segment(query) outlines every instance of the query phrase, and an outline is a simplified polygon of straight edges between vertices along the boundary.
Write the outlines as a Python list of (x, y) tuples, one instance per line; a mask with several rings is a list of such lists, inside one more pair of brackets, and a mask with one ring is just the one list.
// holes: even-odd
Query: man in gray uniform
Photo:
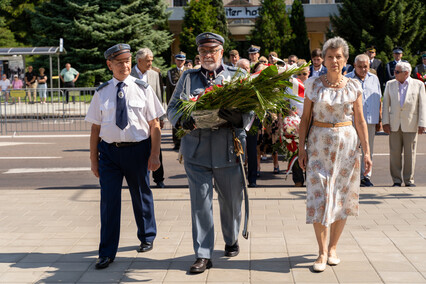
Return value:
[[(239, 254), (238, 236), (241, 218), (241, 205), (243, 197), (243, 175), (233, 145), (233, 130), (244, 146), (246, 135), (244, 128), (248, 126), (254, 114), (243, 114), (235, 110), (221, 109), (218, 116), (228, 121), (216, 129), (199, 129), (192, 117), (185, 119), (179, 111), (180, 99), (187, 99), (203, 92), (207, 87), (220, 84), (233, 78), (238, 69), (222, 64), (224, 38), (219, 35), (212, 33), (203, 33), (195, 37), (201, 59), (201, 69), (186, 70), (179, 80), (168, 107), (167, 114), (169, 119), (174, 127), (181, 126), (192, 131), (183, 137), (181, 143), (181, 152), (183, 156), (185, 169), (188, 178), (191, 201), (193, 245), (197, 261), (190, 267), (190, 273), (201, 273), (212, 266), (211, 258), (214, 246), (214, 230), (212, 206), (213, 190), (213, 177), (219, 201), (222, 230), (225, 243), (225, 256), (233, 257)], [(240, 71), (239, 75), (244, 76), (245, 71)]]

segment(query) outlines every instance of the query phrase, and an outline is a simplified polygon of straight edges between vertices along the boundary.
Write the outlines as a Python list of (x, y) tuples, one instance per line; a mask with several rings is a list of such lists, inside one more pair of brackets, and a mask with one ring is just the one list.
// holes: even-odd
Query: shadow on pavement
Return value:
[[(100, 185), (98, 184), (89, 184), (89, 185), (71, 186), (63, 186), (45, 187), (41, 187), (34, 189), (37, 190), (77, 190), (81, 189), (88, 190), (98, 190), (100, 189)], [(123, 188), (128, 188), (127, 186), (125, 187), (123, 185)]]
[[(91, 274), (90, 277), (101, 277), (106, 282), (124, 281), (129, 282), (139, 282), (142, 280), (132, 278), (132, 274), (147, 274), (147, 279), (142, 281), (150, 281), (149, 274), (152, 270), (174, 270), (182, 271), (189, 275), (188, 270), (194, 259), (194, 254), (160, 260), (143, 257), (139, 253), (137, 257), (122, 257), (118, 256), (108, 268), (101, 270), (95, 270), (95, 263), (98, 256), (98, 250), (91, 251), (65, 254), (57, 253), (41, 253), (37, 252), (27, 253), (0, 253), (0, 263), (9, 263), (11, 268), (26, 270), (39, 270), (45, 267), (46, 271), (42, 278), (37, 283), (41, 283), (52, 282), (56, 283), (69, 282), (76, 282), (85, 277), (85, 273)], [(212, 269), (245, 270), (282, 273), (290, 273), (290, 268), (295, 269), (310, 269), (312, 263), (315, 259), (316, 255), (312, 254), (306, 254), (289, 257), (273, 258), (267, 258), (259, 260), (237, 260), (228, 258), (223, 256), (212, 259), (213, 265)], [(130, 246), (119, 248), (119, 253), (123, 252), (136, 250), (138, 246)], [(218, 251), (214, 250), (214, 255), (222, 255), (224, 251)], [(114, 272), (109, 275), (104, 272)], [(74, 275), (75, 281), (71, 279)], [(153, 250), (152, 254), (156, 254)]]

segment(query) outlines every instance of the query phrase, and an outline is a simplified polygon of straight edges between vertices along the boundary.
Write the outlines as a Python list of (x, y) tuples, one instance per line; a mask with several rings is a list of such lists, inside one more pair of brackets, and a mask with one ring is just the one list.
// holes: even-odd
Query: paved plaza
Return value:
[[(343, 262), (337, 266), (328, 266), (324, 273), (314, 273), (310, 267), (317, 256), (317, 247), (312, 225), (305, 224), (305, 206), (306, 188), (292, 187), (290, 178), (280, 185), (275, 181), (261, 180), (259, 188), (249, 188), (251, 212), (249, 240), (240, 237), (241, 252), (236, 258), (223, 257), (224, 244), (220, 229), (218, 202), (215, 194), (214, 208), (216, 240), (212, 268), (200, 275), (191, 275), (186, 272), (194, 260), (192, 241), (189, 194), (185, 181), (183, 167), (176, 162), (176, 152), (164, 151), (165, 160), (174, 163), (168, 170), (181, 180), (181, 185), (172, 187), (173, 177), (166, 177), (166, 184), (171, 186), (164, 189), (153, 189), (158, 232), (153, 251), (139, 254), (136, 250), (139, 244), (128, 189), (122, 191), (122, 218), (119, 251), (115, 260), (107, 269), (99, 271), (94, 269), (99, 239), (99, 189), (94, 178), (90, 177), (93, 184), (79, 187), (67, 186), (68, 181), (57, 181), (57, 186), (38, 186), (34, 178), (34, 186), (15, 188), (11, 186), (0, 189), (0, 283), (245, 283), (426, 283), (426, 186), (396, 188), (380, 186), (361, 189), (360, 216), (349, 218), (338, 247), (338, 253)], [(71, 140), (64, 146), (63, 155), (73, 156), (88, 168), (88, 138), (84, 138), (84, 147)], [(56, 155), (54, 145), (43, 151), (31, 148), (35, 155)], [(18, 177), (0, 173), (2, 183)], [(7, 164), (13, 167), (15, 162), (4, 160), (2, 168)], [(1, 156), (7, 155), (6, 147), (1, 147)], [(53, 141), (63, 144), (60, 138), (48, 138)], [(83, 181), (88, 173), (80, 174)], [(273, 165), (262, 166), (266, 170)], [(30, 150), (27, 146), (20, 151)]]
[[(340, 241), (339, 254), (343, 263), (334, 267), (328, 267), (324, 273), (313, 273), (310, 266), (315, 259), (317, 248), (312, 226), (305, 224), (305, 188), (273, 187), (250, 189), (251, 209), (250, 236), (248, 240), (240, 238), (241, 254), (234, 258), (223, 257), (224, 244), (219, 225), (215, 226), (216, 242), (213, 260), (213, 268), (200, 275), (188, 275), (187, 270), (194, 259), (192, 247), (189, 194), (187, 189), (154, 189), (158, 233), (153, 251), (146, 253), (137, 253), (138, 240), (128, 191), (124, 189), (120, 247), (116, 260), (107, 269), (100, 271), (94, 269), (99, 239), (99, 191), (95, 189), (73, 190), (3, 190), (0, 199), (0, 283), (130, 283), (134, 282), (167, 283), (339, 283), (426, 283), (426, 222), (425, 218), (426, 200), (426, 188), (362, 188), (360, 217), (350, 218)], [(215, 224), (219, 224), (218, 207), (215, 201)]]

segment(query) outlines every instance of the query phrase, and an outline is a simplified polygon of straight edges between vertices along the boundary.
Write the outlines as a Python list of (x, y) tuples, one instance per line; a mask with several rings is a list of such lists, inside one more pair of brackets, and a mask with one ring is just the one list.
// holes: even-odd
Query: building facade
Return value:
[[(319, 48), (325, 41), (325, 37), (327, 30), (330, 26), (330, 22), (329, 15), (338, 14), (338, 10), (337, 5), (343, 0), (302, 0), (306, 22), (309, 41), (310, 41), (310, 49)], [(260, 8), (260, 0), (223, 0), (226, 15), (228, 22), (228, 26), (234, 40), (241, 42), (243, 47), (247, 36), (253, 28)], [(170, 30), (174, 35), (175, 40), (172, 45), (172, 53), (175, 54), (179, 52), (179, 33), (181, 33), (184, 14), (184, 8), (190, 0), (165, 0), (168, 6), (168, 11), (172, 11), (169, 21)], [(290, 11), (293, 0), (284, 0), (288, 9)]]

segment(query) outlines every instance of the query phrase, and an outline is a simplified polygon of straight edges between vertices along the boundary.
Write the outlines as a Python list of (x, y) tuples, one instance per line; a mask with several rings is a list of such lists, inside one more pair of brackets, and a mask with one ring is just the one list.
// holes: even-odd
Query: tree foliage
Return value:
[(262, 54), (267, 54), (272, 51), (276, 51), (281, 59), (291, 54), (288, 45), (291, 39), (291, 28), (288, 15), (286, 9), (285, 1), (279, 0), (262, 0), (258, 18), (257, 19), (254, 27), (249, 38), (251, 44), (260, 45)]
[(213, 32), (219, 34), (224, 37), (225, 41), (224, 49), (227, 50), (230, 42), (229, 39), (229, 31), (223, 5), (223, 1), (215, 0), (191, 0), (188, 6), (184, 8), (185, 12), (182, 28), (182, 32), (179, 36), (180, 42), (180, 49), (186, 53), (188, 58), (192, 59), (198, 54), (195, 39), (198, 34), (205, 32)]
[(289, 43), (290, 53), (296, 55), (300, 58), (306, 59), (308, 62), (310, 58), (309, 38), (308, 37), (306, 23), (304, 13), (304, 9), (301, 0), (295, 0), (292, 5), (291, 10), (290, 19), (289, 19), (292, 30), (292, 37)]
[(230, 47), (232, 43), (230, 39), (230, 33), (224, 7), (223, 2), (222, 0), (210, 0), (210, 5), (216, 8), (216, 14), (217, 12), (216, 19), (215, 30), (221, 35), (224, 37), (225, 41), (224, 47), (225, 51), (229, 51)]
[(12, 47), (17, 45), (14, 35), (10, 29), (7, 26), (3, 17), (0, 17), (0, 47)]
[(398, 1), (386, 0), (360, 0), (354, 1), (348, 0), (344, 0), (342, 5), (338, 5), (339, 15), (332, 15), (330, 18), (333, 30), (329, 33), (329, 36), (337, 35), (345, 38), (350, 46), (351, 57), (364, 52), (367, 47), (373, 45), (377, 47), (377, 57), (386, 63), (392, 59), (392, 51), (395, 46), (400, 46), (404, 48), (404, 59), (408, 60), (411, 64), (415, 64), (419, 56), (417, 55), (424, 44), (424, 38), (426, 31), (424, 27), (425, 19), (425, 4), (420, 0), (402, 0)]
[[(111, 73), (107, 68), (103, 54), (106, 49), (117, 43), (127, 43), (131, 45), (133, 52), (143, 47), (149, 47), (155, 54), (159, 54), (170, 47), (171, 34), (166, 29), (168, 16), (165, 11), (166, 7), (163, 1), (153, 0), (102, 1), (98, 0), (56, 0), (58, 1), (44, 2), (32, 15), (32, 25), (34, 32), (34, 43), (38, 46), (57, 46), (60, 38), (64, 38), (64, 44), (67, 54), (61, 57), (62, 62), (69, 62), (81, 73), (81, 80), (76, 81), (82, 85), (92, 85), (96, 82), (103, 82), (111, 78)], [(161, 67), (163, 59), (155, 56), (155, 65)]]
[[(31, 43), (32, 34), (31, 29), (31, 19), (30, 15), (35, 9), (35, 7), (48, 0), (0, 0), (0, 17), (4, 17), (4, 25), (8, 27), (12, 33), (17, 42), (22, 44), (27, 45)], [(18, 45), (15, 41), (12, 45)], [(1, 33), (0, 37), (2, 37)]]

